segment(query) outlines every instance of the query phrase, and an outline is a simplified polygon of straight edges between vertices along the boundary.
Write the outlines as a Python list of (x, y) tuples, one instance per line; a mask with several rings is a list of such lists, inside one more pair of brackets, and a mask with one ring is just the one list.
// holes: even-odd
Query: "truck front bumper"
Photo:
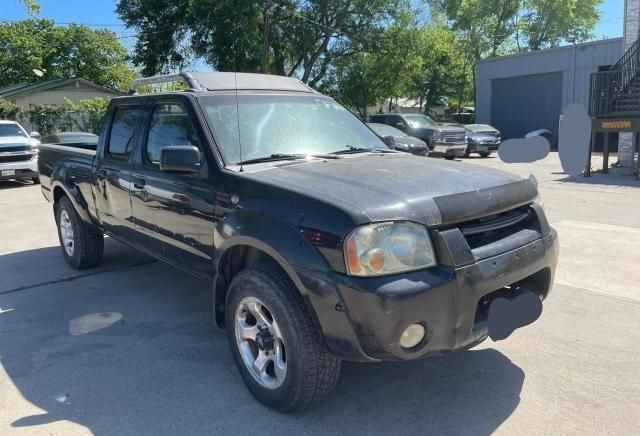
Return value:
[(430, 148), (430, 152), (435, 153), (441, 154), (449, 156), (461, 156), (465, 154), (467, 149), (467, 143), (453, 143), (435, 142)]
[(0, 163), (0, 180), (4, 180), (37, 177), (38, 175), (38, 161), (37, 156), (27, 161), (23, 161), (6, 163)]
[[(330, 350), (344, 359), (361, 361), (384, 360), (408, 360), (470, 347), (486, 339), (488, 335), (487, 321), (489, 305), (494, 298), (514, 296), (524, 290), (534, 292), (542, 301), (546, 298), (551, 288), (558, 256), (557, 234), (553, 229), (549, 235), (514, 250), (456, 269), (439, 266), (426, 270), (393, 276), (369, 278), (352, 277), (335, 273), (333, 278), (341, 301), (335, 310), (344, 312), (353, 331), (336, 338), (336, 330), (326, 338)], [(420, 323), (427, 329), (426, 338), (421, 344), (410, 350), (403, 349), (398, 342), (403, 332), (410, 324)]]

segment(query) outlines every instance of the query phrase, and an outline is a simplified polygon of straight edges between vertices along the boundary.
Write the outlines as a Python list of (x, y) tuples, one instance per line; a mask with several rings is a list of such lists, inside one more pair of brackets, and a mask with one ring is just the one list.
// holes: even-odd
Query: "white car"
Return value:
[(30, 136), (19, 123), (12, 121), (0, 120), (0, 180), (19, 179), (30, 179), (35, 183), (39, 183), (39, 178), (37, 161), (38, 151), (37, 147), (40, 143), (37, 132), (32, 132)]

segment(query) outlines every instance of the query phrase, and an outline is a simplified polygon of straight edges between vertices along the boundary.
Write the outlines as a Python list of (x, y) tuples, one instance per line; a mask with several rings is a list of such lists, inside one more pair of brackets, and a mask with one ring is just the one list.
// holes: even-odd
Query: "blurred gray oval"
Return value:
[(533, 136), (528, 138), (509, 139), (503, 142), (499, 148), (499, 156), (501, 160), (507, 163), (528, 163), (543, 159), (550, 153), (550, 145), (548, 140), (541, 136)]
[(591, 120), (586, 109), (583, 105), (574, 103), (568, 106), (564, 112), (562, 121), (560, 126), (558, 147), (562, 168), (565, 173), (571, 175), (579, 175), (584, 171), (588, 162), (588, 158), (591, 135)]

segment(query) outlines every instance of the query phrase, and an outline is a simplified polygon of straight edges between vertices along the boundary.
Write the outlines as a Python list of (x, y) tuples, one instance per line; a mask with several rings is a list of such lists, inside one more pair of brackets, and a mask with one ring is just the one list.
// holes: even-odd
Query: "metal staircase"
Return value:
[(590, 95), (590, 113), (593, 118), (640, 117), (640, 40), (637, 40), (627, 51), (619, 61), (608, 70), (591, 74)]

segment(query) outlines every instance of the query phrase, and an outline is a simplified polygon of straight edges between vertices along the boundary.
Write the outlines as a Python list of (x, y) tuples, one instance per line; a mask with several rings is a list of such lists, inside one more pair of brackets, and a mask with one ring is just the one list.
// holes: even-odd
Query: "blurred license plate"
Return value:
[(488, 146), (484, 145), (482, 146), (478, 146), (478, 151), (488, 151)]
[(1, 176), (14, 176), (15, 174), (15, 170), (1, 170)]

